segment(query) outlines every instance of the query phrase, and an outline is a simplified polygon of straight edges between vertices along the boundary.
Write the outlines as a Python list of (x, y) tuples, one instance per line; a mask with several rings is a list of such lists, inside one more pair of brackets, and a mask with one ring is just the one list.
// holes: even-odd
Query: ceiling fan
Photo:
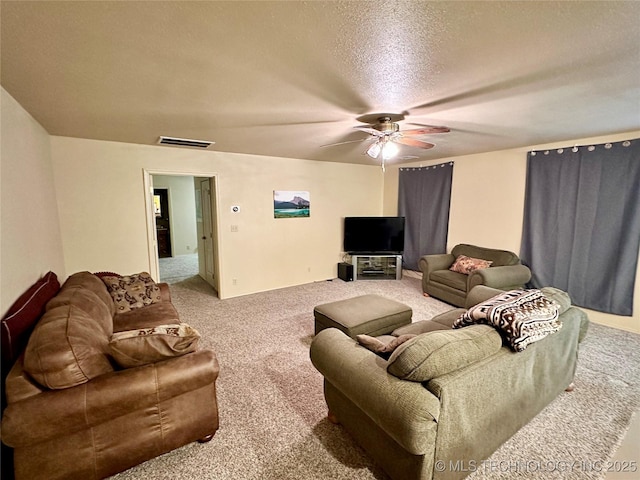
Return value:
[(429, 149), (434, 147), (433, 143), (426, 142), (412, 137), (423, 135), (441, 133), (445, 133), (450, 131), (449, 127), (440, 126), (420, 125), (421, 128), (402, 130), (396, 120), (402, 120), (404, 115), (380, 114), (373, 116), (369, 115), (358, 118), (369, 125), (359, 125), (354, 128), (369, 134), (368, 138), (337, 143), (323, 146), (341, 145), (345, 143), (360, 142), (371, 138), (375, 139), (367, 148), (363, 153), (375, 159), (381, 156), (384, 169), (384, 161), (391, 159), (398, 153), (398, 144), (425, 149)]
[(365, 153), (375, 160), (381, 153), (384, 160), (392, 159), (398, 151), (397, 147), (394, 143), (425, 149), (433, 148), (435, 144), (412, 138), (412, 137), (421, 135), (450, 132), (449, 128), (441, 126), (431, 126), (425, 125), (420, 128), (401, 131), (398, 123), (394, 122), (390, 116), (381, 116), (377, 118), (377, 123), (368, 126), (362, 125), (354, 127), (359, 130), (378, 138), (367, 149)]

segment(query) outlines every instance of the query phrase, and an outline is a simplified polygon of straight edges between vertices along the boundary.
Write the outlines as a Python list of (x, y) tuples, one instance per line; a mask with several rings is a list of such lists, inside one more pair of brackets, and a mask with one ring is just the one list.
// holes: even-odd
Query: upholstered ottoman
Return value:
[(337, 328), (353, 338), (360, 334), (375, 336), (387, 334), (401, 326), (411, 323), (412, 309), (408, 306), (396, 301), (377, 295), (369, 294), (352, 298), (320, 305), (314, 308), (315, 326), (315, 334), (326, 328)]

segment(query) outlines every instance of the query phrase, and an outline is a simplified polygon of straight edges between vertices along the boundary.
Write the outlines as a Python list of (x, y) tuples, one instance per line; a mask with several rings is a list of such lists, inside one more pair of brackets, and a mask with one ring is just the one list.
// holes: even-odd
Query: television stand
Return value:
[(351, 257), (354, 270), (354, 280), (376, 279), (393, 280), (400, 280), (402, 277), (402, 255), (392, 254), (358, 254)]

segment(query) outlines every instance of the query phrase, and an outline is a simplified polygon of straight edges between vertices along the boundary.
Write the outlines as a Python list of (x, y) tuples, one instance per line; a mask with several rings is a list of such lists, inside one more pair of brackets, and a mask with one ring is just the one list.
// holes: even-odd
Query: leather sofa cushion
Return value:
[(106, 305), (112, 317), (115, 313), (115, 307), (106, 286), (100, 278), (86, 271), (83, 272), (79, 272), (72, 275), (67, 279), (62, 287), (63, 290), (67, 288), (78, 286), (91, 291)]
[(108, 307), (100, 299), (98, 295), (91, 290), (78, 286), (68, 286), (65, 284), (60, 292), (47, 304), (47, 309), (50, 310), (60, 306), (72, 305), (85, 312), (88, 316), (92, 318), (101, 329), (103, 334), (108, 337), (112, 335), (113, 325), (112, 316)]
[(196, 330), (185, 323), (178, 324), (162, 325), (154, 327), (120, 332), (114, 334), (109, 344), (112, 356), (119, 365), (124, 368), (131, 368), (161, 361), (180, 356), (196, 351), (200, 335)]
[(68, 304), (49, 309), (37, 324), (29, 340), (24, 356), (24, 369), (41, 385), (50, 389), (64, 389), (85, 383), (91, 379), (114, 370), (109, 358), (109, 336), (105, 335), (100, 323), (76, 305)]
[(387, 371), (400, 379), (418, 382), (423, 382), (452, 372), (488, 357), (498, 352), (502, 346), (502, 337), (493, 327), (486, 325), (476, 325), (456, 330), (444, 330), (434, 331), (422, 334), (400, 345), (393, 353), (388, 360)]
[(159, 325), (170, 324), (177, 324), (181, 323), (176, 308), (169, 302), (159, 302), (137, 309), (122, 313), (116, 314), (113, 319), (113, 331), (118, 332), (137, 329), (154, 327)]

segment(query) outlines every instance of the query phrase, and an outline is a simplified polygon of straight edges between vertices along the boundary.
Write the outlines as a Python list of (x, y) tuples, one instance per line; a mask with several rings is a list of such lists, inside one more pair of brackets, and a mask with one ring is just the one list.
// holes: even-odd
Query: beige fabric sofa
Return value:
[[(313, 340), (310, 353), (313, 364), (324, 377), (324, 392), (331, 419), (340, 423), (383, 469), (395, 480), (455, 479), (464, 477), (530, 420), (572, 383), (576, 367), (579, 343), (586, 333), (588, 320), (584, 312), (571, 306), (565, 293), (552, 290), (544, 293), (559, 300), (561, 329), (517, 353), (501, 343), (500, 334), (485, 324), (453, 330), (451, 326), (464, 309), (447, 312), (431, 320), (418, 322), (396, 329), (392, 335), (419, 334), (417, 338), (434, 343), (437, 354), (423, 360), (413, 358), (421, 367), (428, 366), (431, 374), (413, 381), (402, 379), (388, 372), (389, 362), (356, 342), (337, 329), (322, 330)], [(481, 286), (473, 289), (469, 297), (469, 307), (490, 298), (501, 291)], [(388, 341), (391, 337), (378, 337)]]
[(120, 368), (110, 353), (109, 342), (113, 332), (181, 323), (171, 302), (168, 286), (160, 283), (160, 302), (118, 314), (104, 281), (86, 271), (70, 276), (58, 294), (49, 301), (44, 314), (32, 333), (26, 350), (12, 368), (6, 380), (7, 405), (2, 418), (2, 442), (14, 449), (15, 479), (97, 479), (106, 477), (193, 441), (210, 439), (219, 427), (215, 383), (220, 371), (214, 351), (203, 349), (133, 368)]
[[(452, 250), (450, 254), (439, 254), (422, 256), (419, 261), (419, 267), (423, 274), (422, 281), (423, 292), (457, 307), (465, 307), (467, 294), (477, 285), (483, 285), (502, 290), (507, 290), (521, 288), (531, 279), (531, 273), (529, 268), (521, 264), (518, 256), (510, 251), (494, 249), (465, 244), (458, 244)], [(449, 270), (459, 255), (464, 255), (468, 257), (491, 261), (491, 266), (468, 274), (459, 273)]]

